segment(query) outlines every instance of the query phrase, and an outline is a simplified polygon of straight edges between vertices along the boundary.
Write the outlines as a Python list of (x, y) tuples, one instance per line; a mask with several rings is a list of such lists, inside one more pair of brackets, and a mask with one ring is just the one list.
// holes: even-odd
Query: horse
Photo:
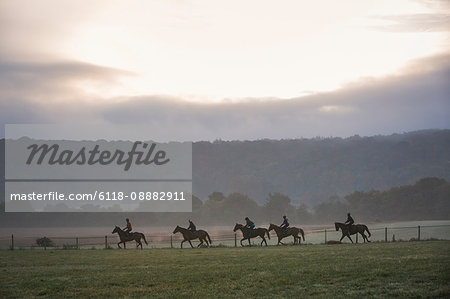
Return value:
[[(351, 235), (359, 233), (362, 235), (365, 244), (366, 240), (369, 242), (371, 241), (367, 238), (371, 236), (371, 234), (366, 225), (362, 224), (351, 225), (350, 230), (350, 232), (347, 225), (348, 224), (343, 223), (335, 222), (335, 228), (337, 232), (340, 228), (342, 232), (342, 236), (340, 240), (341, 241), (346, 236), (347, 236), (353, 244), (353, 241), (350, 236)], [(367, 231), (368, 235), (368, 237), (367, 237), (364, 232)]]
[(299, 235), (298, 235), (300, 232), (303, 238), (303, 241), (305, 241), (304, 232), (301, 228), (293, 227), (289, 227), (285, 229), (283, 229), (279, 226), (274, 224), (270, 224), (268, 231), (274, 230), (276, 232), (278, 239), (278, 241), (277, 245), (281, 244), (286, 245), (280, 241), (282, 240), (282, 239), (289, 236), (293, 236), (294, 238), (294, 245), (299, 243), (301, 239)]
[(264, 242), (267, 247), (267, 242), (265, 238), (265, 236), (266, 232), (269, 239), (270, 241), (270, 235), (268, 230), (264, 228), (259, 228), (251, 229), (241, 224), (236, 223), (236, 224), (233, 230), (235, 233), (238, 229), (242, 231), (243, 237), (244, 238), (240, 240), (240, 242), (241, 246), (245, 246), (241, 242), (247, 239), (249, 243), (249, 246), (251, 246), (250, 239), (253, 238), (258, 237), (258, 236), (262, 238), (261, 244), (260, 245), (262, 246)]
[(212, 242), (209, 235), (206, 231), (202, 230), (197, 230), (193, 232), (185, 228), (178, 226), (177, 226), (173, 232), (173, 234), (180, 232), (183, 236), (183, 241), (181, 241), (181, 248), (183, 248), (183, 243), (187, 240), (193, 249), (193, 246), (191, 242), (190, 241), (198, 238), (200, 241), (199, 245), (196, 247), (200, 247), (205, 242), (207, 246), (211, 246), (209, 245), (213, 243)]
[(114, 233), (118, 233), (120, 240), (121, 241), (117, 244), (119, 248), (121, 248), (120, 244), (123, 243), (124, 245), (125, 250), (126, 248), (126, 242), (133, 241), (133, 240), (137, 242), (136, 248), (141, 247), (142, 250), (142, 245), (141, 238), (143, 239), (147, 246), (148, 244), (143, 233), (135, 232), (126, 232), (116, 225), (114, 229), (112, 232), (114, 235)]

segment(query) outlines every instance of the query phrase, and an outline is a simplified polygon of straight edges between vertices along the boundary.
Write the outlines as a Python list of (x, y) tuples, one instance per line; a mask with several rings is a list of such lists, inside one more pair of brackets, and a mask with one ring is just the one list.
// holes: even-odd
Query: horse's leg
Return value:
[(199, 238), (200, 242), (197, 247), (200, 247), (203, 243), (203, 239)]
[(119, 249), (122, 249), (122, 246), (121, 248), (120, 243), (121, 243), (123, 242), (118, 242), (118, 244), (117, 244)]
[(187, 240), (183, 240), (181, 243), (181, 248), (183, 248), (183, 243)]
[(251, 246), (250, 237), (249, 239), (248, 237), (248, 241), (250, 248)]
[(366, 235), (363, 233), (365, 232), (361, 233), (363, 237), (364, 243), (365, 243), (367, 239), (368, 242), (368, 239)]
[(347, 237), (350, 239), (351, 243), (354, 243), (349, 234), (347, 234)]
[(188, 240), (188, 241), (191, 246), (191, 248), (194, 248), (190, 240)]
[(127, 241), (123, 242), (124, 248), (125, 250), (126, 248), (126, 242)]
[(342, 236), (339, 241), (340, 243), (346, 235), (342, 234)]
[(359, 232), (357, 234), (359, 233), (362, 237), (363, 239), (364, 244), (366, 242), (365, 237), (365, 235), (363, 233)]
[(369, 237), (365, 235), (364, 231), (363, 230), (363, 234), (365, 238), (367, 241), (368, 242), (369, 242), (371, 241), (367, 238)]
[(242, 247), (244, 246), (242, 242), (242, 241), (246, 239), (244, 238), (240, 240), (240, 243)]

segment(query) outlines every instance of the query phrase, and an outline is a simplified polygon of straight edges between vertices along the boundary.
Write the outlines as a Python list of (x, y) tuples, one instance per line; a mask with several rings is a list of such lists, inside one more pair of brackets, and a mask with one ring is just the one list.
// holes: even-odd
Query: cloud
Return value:
[[(132, 73), (116, 69), (99, 66), (87, 63), (72, 61), (65, 61), (45, 63), (0, 61), (0, 88), (8, 94), (3, 93), (2, 97), (8, 97), (16, 95), (31, 97), (43, 94), (50, 96), (55, 92), (61, 97), (61, 91), (68, 91), (72, 87), (76, 86), (76, 82), (84, 81), (99, 82), (107, 84), (117, 83), (120, 76), (131, 76)], [(27, 88), (20, 88), (22, 86)]]
[[(374, 135), (433, 128), (450, 128), (450, 86), (450, 55), (440, 55), (416, 61), (396, 75), (376, 79), (368, 78), (355, 82), (335, 91), (286, 100), (274, 99), (251, 99), (213, 103), (188, 102), (175, 96), (161, 95), (149, 95), (136, 97), (96, 98), (79, 91), (70, 83), (85, 78), (114, 85), (119, 77), (128, 73), (117, 70), (73, 62), (45, 64), (34, 64), (3, 62), (0, 71), (2, 93), (0, 97), (0, 118), (5, 123), (116, 123), (149, 125), (149, 137), (153, 130), (163, 130), (178, 139), (205, 140), (221, 139), (225, 140), (273, 138), (273, 139), (324, 136)], [(47, 94), (50, 100), (45, 100)]]
[(325, 136), (347, 136), (355, 134), (365, 135), (384, 134), (430, 128), (450, 128), (450, 100), (450, 88), (448, 84), (450, 77), (449, 56), (443, 55), (417, 61), (412, 64), (400, 74), (379, 79), (366, 79), (350, 84), (338, 91), (287, 100), (267, 100), (259, 101), (251, 100), (240, 102), (227, 102), (211, 104), (188, 103), (169, 97), (142, 97), (128, 100), (115, 105), (110, 105), (98, 112), (109, 121), (138, 122), (156, 125), (161, 124), (165, 127), (182, 127), (181, 133), (192, 127), (194, 139), (231, 139), (286, 138)]
[(61, 61), (46, 63), (0, 61), (0, 87), (2, 91), (0, 95), (0, 118), (3, 123), (50, 123), (70, 120), (77, 121), (87, 120), (96, 116), (89, 113), (91, 106), (88, 102), (93, 101), (100, 101), (79, 87), (96, 85), (100, 88), (107, 86), (120, 85), (119, 78), (123, 76), (134, 76), (130, 72), (74, 61)]
[(415, 2), (419, 2), (418, 3), (427, 7), (430, 9), (438, 11), (443, 11), (447, 10), (447, 12), (450, 8), (450, 2), (447, 0), (415, 0)]
[(393, 24), (380, 26), (371, 27), (381, 31), (398, 32), (445, 32), (450, 31), (450, 14), (440, 14), (412, 14), (408, 15), (388, 16), (374, 17), (377, 19), (389, 21), (393, 22)]

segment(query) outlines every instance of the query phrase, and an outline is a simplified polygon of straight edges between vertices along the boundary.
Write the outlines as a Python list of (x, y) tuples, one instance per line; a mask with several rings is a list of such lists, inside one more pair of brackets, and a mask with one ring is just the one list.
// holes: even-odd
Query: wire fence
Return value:
[[(16, 234), (8, 235), (0, 236), (0, 249), (100, 249), (113, 249), (118, 248), (117, 244), (119, 240), (118, 236), (109, 234), (100, 236), (72, 236), (68, 237), (54, 236), (44, 236), (52, 241), (51, 247), (37, 246), (37, 236), (23, 236)], [(433, 225), (419, 226), (409, 226), (377, 227), (369, 228), (371, 235), (369, 240), (373, 242), (419, 241), (424, 240), (450, 240), (450, 225)], [(337, 243), (341, 239), (342, 233), (333, 227), (305, 230), (305, 240), (301, 239), (300, 245), (309, 244), (324, 244)], [(144, 248), (179, 248), (183, 237), (179, 234), (157, 233), (153, 234), (145, 235), (148, 245), (143, 242)], [(210, 234), (212, 241), (212, 247), (237, 247), (241, 246), (242, 235), (239, 231), (235, 233), (223, 232), (219, 232), (215, 234)], [(278, 240), (274, 232), (272, 231), (270, 240), (266, 238), (268, 245), (276, 245)], [(363, 239), (361, 235), (357, 234), (351, 236), (352, 241), (356, 243), (362, 243)], [(258, 237), (251, 239), (250, 244), (252, 246), (260, 245), (262, 239)], [(293, 244), (293, 237), (287, 237), (282, 240), (287, 244)], [(136, 243), (134, 242), (128, 242), (126, 248), (136, 248)], [(195, 248), (199, 244), (198, 240), (191, 241)], [(345, 243), (350, 243), (349, 239), (346, 237), (341, 241)], [(249, 246), (248, 240), (243, 240), (243, 246)], [(190, 247), (189, 243), (185, 242), (183, 248)]]

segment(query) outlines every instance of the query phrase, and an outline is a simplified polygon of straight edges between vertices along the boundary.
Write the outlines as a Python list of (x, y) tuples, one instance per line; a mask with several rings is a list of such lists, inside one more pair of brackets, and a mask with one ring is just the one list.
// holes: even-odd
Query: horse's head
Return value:
[(277, 227), (275, 226), (277, 225), (272, 224), (271, 223), (268, 230), (269, 232)]
[(180, 228), (177, 224), (177, 227), (174, 229), (173, 234), (178, 233), (176, 232), (180, 232)]
[(339, 229), (338, 223), (336, 221), (335, 224), (335, 228), (337, 232)]
[(120, 227), (116, 226), (115, 227), (113, 231), (112, 230), (113, 235), (114, 233), (118, 233), (120, 229)]
[(243, 226), (240, 224), (236, 223), (236, 224), (233, 230), (235, 233), (239, 228), (240, 230)]

